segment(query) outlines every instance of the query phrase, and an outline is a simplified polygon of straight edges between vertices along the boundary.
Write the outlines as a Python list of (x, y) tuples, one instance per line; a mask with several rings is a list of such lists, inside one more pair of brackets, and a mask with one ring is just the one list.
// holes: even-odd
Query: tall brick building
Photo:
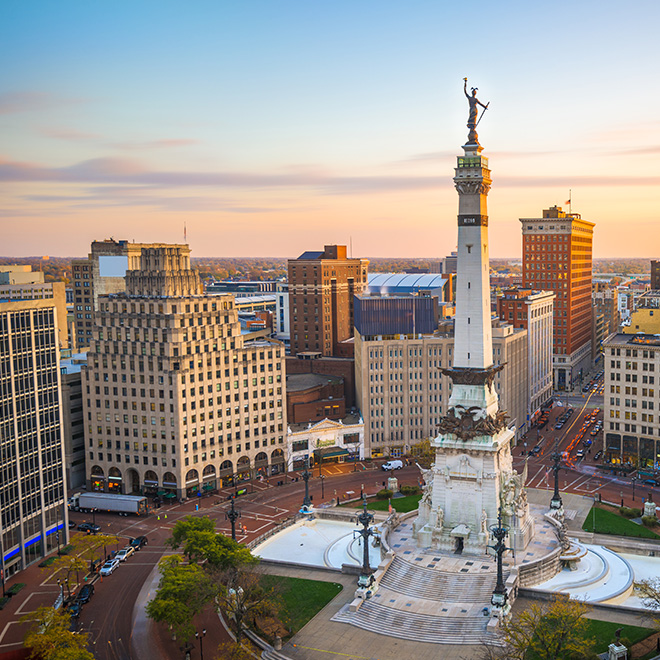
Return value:
[(321, 251), (304, 253), (296, 259), (288, 262), (290, 331), (291, 335), (291, 351), (293, 355), (303, 352), (318, 352), (325, 356), (346, 356), (346, 346), (340, 344), (353, 336), (353, 296), (363, 291), (367, 284), (367, 273), (368, 259), (347, 258), (346, 246), (328, 245)]
[(660, 290), (660, 261), (652, 260), (651, 263), (651, 290)]
[(554, 389), (571, 389), (591, 363), (592, 311), (592, 248), (594, 223), (582, 220), (579, 214), (567, 213), (556, 206), (543, 211), (543, 218), (522, 218), (523, 250), (523, 286), (539, 290), (547, 290), (555, 293), (553, 328), (554, 341), (553, 352)]

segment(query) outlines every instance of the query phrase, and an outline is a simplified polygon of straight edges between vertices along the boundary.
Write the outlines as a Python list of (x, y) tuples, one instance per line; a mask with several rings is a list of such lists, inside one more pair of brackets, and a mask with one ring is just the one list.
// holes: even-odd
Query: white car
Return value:
[(122, 562), (123, 562), (135, 552), (134, 548), (130, 546), (126, 546), (115, 555), (115, 559), (117, 559)]
[(108, 561), (104, 564), (100, 570), (100, 574), (102, 577), (111, 575), (114, 571), (120, 564), (120, 561), (117, 559), (113, 559)]

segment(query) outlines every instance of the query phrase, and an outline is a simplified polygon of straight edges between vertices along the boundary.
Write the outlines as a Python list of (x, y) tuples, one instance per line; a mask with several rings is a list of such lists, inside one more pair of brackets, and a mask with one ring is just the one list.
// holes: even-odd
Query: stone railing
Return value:
[(534, 585), (539, 584), (554, 577), (561, 569), (560, 557), (562, 553), (562, 548), (558, 547), (550, 553), (538, 559), (517, 566), (519, 579), (519, 587), (530, 587)]

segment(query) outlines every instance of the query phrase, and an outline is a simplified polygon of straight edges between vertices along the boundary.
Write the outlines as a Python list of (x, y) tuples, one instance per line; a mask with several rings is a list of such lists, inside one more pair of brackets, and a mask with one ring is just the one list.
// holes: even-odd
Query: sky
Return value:
[(488, 201), (491, 257), (519, 257), (521, 248), (520, 218), (541, 217), (542, 209), (572, 201), (571, 210), (595, 224), (594, 257), (660, 257), (660, 87), (658, 83), (660, 2), (640, 0), (632, 5), (608, 0), (465, 2), (366, 0), (355, 1), (223, 0), (2, 1), (0, 13), (0, 255), (83, 256), (92, 241), (110, 237), (146, 242), (183, 242), (184, 228), (194, 256), (292, 256), (333, 243), (352, 245), (353, 257), (443, 257), (456, 247), (457, 195), (452, 182), (456, 158), (466, 140), (468, 107), (463, 91), (463, 77), (489, 107), (477, 129), (494, 178)]

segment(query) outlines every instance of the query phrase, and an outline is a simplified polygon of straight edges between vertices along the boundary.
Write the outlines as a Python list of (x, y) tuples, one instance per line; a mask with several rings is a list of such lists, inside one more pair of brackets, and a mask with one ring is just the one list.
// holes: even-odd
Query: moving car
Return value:
[(382, 464), (382, 470), (388, 471), (392, 471), (397, 469), (401, 469), (403, 466), (403, 462), (400, 460), (392, 460)]
[(92, 523), (87, 522), (83, 522), (78, 525), (78, 531), (88, 531), (94, 533), (101, 531), (101, 527)]
[(100, 570), (100, 574), (102, 577), (111, 575), (114, 571), (120, 564), (120, 561), (117, 559), (113, 559), (108, 561), (104, 564)]
[(584, 453), (581, 449), (577, 451), (576, 456), (579, 459), (584, 457)]
[(122, 562), (135, 553), (135, 549), (129, 545), (121, 550), (116, 554), (115, 558)]

